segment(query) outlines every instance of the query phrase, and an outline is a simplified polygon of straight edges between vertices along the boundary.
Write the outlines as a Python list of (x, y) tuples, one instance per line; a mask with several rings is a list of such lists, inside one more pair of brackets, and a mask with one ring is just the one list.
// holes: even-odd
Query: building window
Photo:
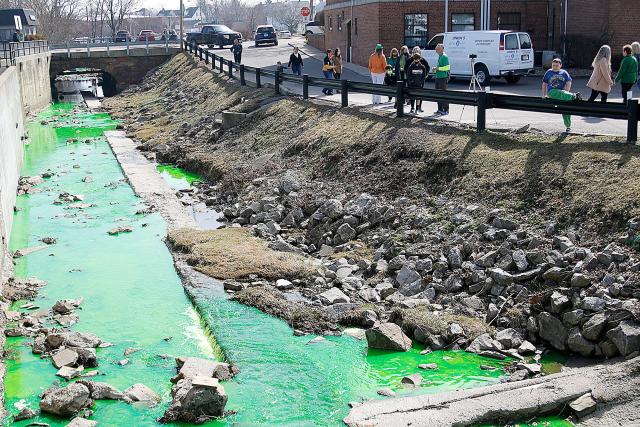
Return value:
[(475, 30), (475, 19), (474, 14), (462, 13), (464, 14), (457, 14), (453, 13), (452, 16), (452, 23), (451, 27), (452, 31), (471, 31)]
[(497, 22), (498, 26), (498, 30), (521, 31), (521, 15), (518, 11), (517, 13), (498, 13)]
[(338, 31), (342, 31), (343, 13), (337, 16), (337, 27)]
[(428, 41), (428, 14), (405, 14), (404, 19), (405, 32), (404, 33), (404, 44), (409, 47), (418, 46), (424, 48)]
[(329, 16), (329, 31), (332, 31), (333, 29), (333, 25), (332, 16)]
[(358, 35), (358, 18), (355, 18), (354, 21), (354, 34), (357, 35)]

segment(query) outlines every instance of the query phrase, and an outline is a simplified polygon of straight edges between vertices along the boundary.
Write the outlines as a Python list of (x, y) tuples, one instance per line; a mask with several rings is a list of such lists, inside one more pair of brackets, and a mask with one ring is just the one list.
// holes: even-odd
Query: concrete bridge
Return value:
[(179, 46), (164, 43), (127, 45), (126, 44), (79, 47), (57, 47), (51, 50), (51, 62), (49, 72), (51, 80), (66, 70), (78, 68), (95, 68), (103, 71), (103, 88), (105, 96), (111, 96), (127, 88), (129, 85), (139, 83), (150, 70), (163, 63), (180, 51)]

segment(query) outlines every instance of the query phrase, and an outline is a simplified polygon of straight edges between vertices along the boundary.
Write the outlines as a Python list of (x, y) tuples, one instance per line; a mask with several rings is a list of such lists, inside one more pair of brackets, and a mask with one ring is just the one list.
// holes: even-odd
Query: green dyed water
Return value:
[[(571, 427), (575, 425), (570, 422), (559, 416), (549, 416), (547, 417), (540, 417), (530, 421), (513, 423), (514, 424), (509, 424), (509, 427)], [(498, 426), (489, 424), (485, 424), (476, 427), (502, 427)]]
[(165, 180), (173, 189), (178, 190), (189, 188), (194, 182), (203, 180), (200, 175), (190, 172), (170, 164), (159, 164), (156, 168)]
[[(19, 277), (36, 276), (49, 282), (36, 302), (41, 308), (49, 308), (57, 299), (85, 297), (76, 330), (91, 332), (116, 345), (98, 350), (100, 376), (95, 378), (122, 389), (140, 381), (162, 394), (163, 403), (155, 409), (145, 409), (119, 402), (97, 401), (93, 418), (106, 426), (151, 426), (170, 401), (170, 377), (175, 373), (173, 356), (197, 356), (215, 358), (216, 353), (200, 324), (204, 321), (229, 360), (241, 367), (240, 375), (224, 385), (229, 397), (227, 408), (238, 413), (207, 425), (337, 425), (348, 412), (347, 402), (378, 397), (375, 390), (389, 386), (401, 395), (445, 391), (497, 382), (503, 371), (481, 371), (480, 363), (500, 367), (502, 363), (463, 352), (437, 352), (420, 356), (418, 347), (404, 353), (367, 350), (365, 342), (347, 336), (331, 337), (314, 345), (307, 342), (313, 337), (296, 337), (285, 322), (229, 300), (220, 285), (200, 288), (194, 296), (199, 316), (185, 295), (168, 251), (162, 242), (166, 225), (158, 215), (136, 216), (140, 203), (124, 180), (122, 173), (102, 134), (115, 126), (107, 115), (73, 111), (73, 106), (60, 104), (51, 107), (30, 125), (31, 144), (27, 147), (23, 175), (36, 175), (50, 169), (55, 175), (40, 185), (41, 193), (19, 197), (11, 242), (12, 249), (37, 245), (40, 238), (50, 236), (58, 238), (57, 244), (17, 260), (16, 273)], [(7, 348), (12, 356), (7, 362), (6, 407), (13, 415), (23, 406), (37, 408), (39, 394), (57, 379), (51, 361), (32, 355), (25, 339), (9, 338)], [(62, 191), (85, 196), (84, 203), (95, 205), (78, 210), (52, 203)], [(400, 378), (417, 372), (425, 378), (420, 389), (401, 388)], [(141, 348), (124, 367), (116, 364), (126, 348)], [(110, 236), (107, 231), (120, 225), (132, 225), (133, 233)], [(55, 426), (65, 425), (67, 421), (41, 414), (36, 420)], [(438, 363), (438, 371), (420, 371), (416, 366), (421, 363)], [(35, 420), (12, 423), (8, 417), (7, 424), (22, 426)], [(52, 119), (48, 125), (39, 124), (41, 119)], [(92, 176), (92, 182), (82, 182), (84, 176)]]

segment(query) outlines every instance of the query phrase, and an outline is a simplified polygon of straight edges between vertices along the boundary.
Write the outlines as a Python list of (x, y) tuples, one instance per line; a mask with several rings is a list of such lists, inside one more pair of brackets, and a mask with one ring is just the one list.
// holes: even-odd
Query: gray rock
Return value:
[(581, 302), (581, 306), (584, 310), (597, 311), (595, 312), (604, 310), (606, 303), (604, 299), (596, 297), (585, 297)]
[(393, 323), (379, 323), (366, 331), (366, 336), (369, 348), (373, 348), (403, 351), (408, 351), (412, 345), (411, 339), (404, 334), (399, 326)]
[(90, 367), (97, 367), (98, 363), (96, 351), (94, 348), (72, 348), (78, 355), (78, 359), (77, 363), (82, 364), (85, 368)]
[(358, 291), (358, 296), (364, 300), (368, 302), (377, 303), (381, 301), (380, 295), (373, 289), (369, 287), (365, 287)]
[(89, 420), (81, 417), (76, 417), (69, 423), (64, 427), (94, 427), (98, 425), (98, 422), (93, 420)]
[(490, 351), (496, 349), (496, 345), (494, 341), (488, 333), (480, 335), (474, 339), (472, 343), (467, 347), (465, 351), (474, 353), (478, 354), (484, 351)]
[(597, 341), (604, 330), (606, 326), (607, 322), (607, 317), (605, 313), (597, 313), (587, 320), (582, 327), (582, 335), (587, 339), (593, 341)]
[(521, 363), (523, 362), (516, 364), (516, 368), (519, 369), (526, 370), (529, 374), (534, 375), (540, 374), (542, 369), (542, 365), (541, 364), (533, 363)]
[(449, 250), (447, 257), (447, 258), (449, 265), (452, 269), (459, 268), (462, 266), (463, 258), (462, 253), (459, 247), (454, 247)]
[(523, 340), (522, 336), (513, 328), (509, 328), (500, 331), (496, 333), (495, 339), (502, 344), (504, 348), (517, 348), (522, 344)]
[(55, 353), (52, 357), (52, 361), (55, 367), (59, 369), (65, 366), (75, 365), (78, 360), (78, 354), (74, 351), (68, 348), (59, 351)]
[(504, 229), (512, 231), (514, 230), (518, 227), (517, 223), (511, 220), (504, 218), (499, 217), (495, 217), (491, 223), (491, 225), (499, 229)]
[(319, 300), (326, 305), (330, 305), (338, 303), (350, 303), (350, 298), (346, 295), (339, 289), (335, 287), (333, 287), (328, 290), (318, 295)]
[(412, 374), (404, 377), (400, 380), (402, 384), (417, 387), (422, 383), (422, 377), (420, 374), (416, 373), (417, 374)]
[(27, 407), (23, 407), (18, 414), (14, 415), (13, 420), (14, 422), (21, 421), (33, 418), (37, 416), (37, 412)]
[(319, 211), (326, 216), (334, 220), (339, 218), (343, 216), (343, 212), (344, 212), (342, 203), (336, 199), (328, 199), (319, 209)]
[(340, 238), (342, 242), (346, 242), (350, 241), (356, 237), (357, 233), (355, 229), (349, 225), (349, 224), (345, 223), (338, 228), (336, 232)]
[(583, 337), (580, 332), (579, 328), (575, 327), (570, 330), (567, 341), (567, 344), (570, 350), (583, 356), (586, 357), (590, 356), (595, 350), (595, 345)]
[(460, 291), (463, 287), (463, 281), (461, 277), (454, 273), (446, 278), (443, 284), (445, 291), (450, 293)]
[(559, 284), (563, 282), (572, 274), (559, 267), (552, 267), (546, 271), (542, 274), (543, 279), (553, 281)]
[(448, 325), (446, 331), (445, 330), (445, 335), (449, 342), (452, 342), (458, 338), (461, 337), (465, 336), (465, 333), (463, 329), (460, 325), (456, 323), (453, 323)]
[(224, 409), (227, 402), (228, 398), (222, 385), (214, 378), (196, 376), (196, 377), (180, 380), (172, 389), (173, 401), (159, 421), (165, 423), (177, 421), (182, 421), (192, 423), (200, 423), (206, 421), (212, 417), (220, 417), (224, 415)]
[(95, 335), (90, 333), (77, 332), (73, 331), (74, 332), (69, 332), (49, 334), (46, 339), (46, 345), (50, 348), (58, 348), (63, 345), (71, 347), (97, 348), (103, 341)]
[(559, 350), (566, 350), (566, 342), (568, 337), (568, 333), (562, 322), (551, 314), (543, 311), (538, 317), (538, 324), (539, 334), (541, 338), (547, 341), (555, 348)]
[(489, 275), (498, 285), (507, 286), (514, 282), (513, 275), (499, 268), (492, 268), (487, 271)]
[(109, 384), (104, 382), (98, 382), (83, 380), (77, 381), (84, 385), (89, 389), (91, 398), (95, 400), (121, 400), (125, 401), (130, 402), (130, 400), (125, 394)]
[(90, 392), (87, 387), (79, 383), (72, 383), (67, 386), (62, 388), (52, 387), (43, 392), (39, 406), (42, 412), (48, 413), (64, 417), (68, 417), (72, 416), (82, 409), (91, 406)]
[(81, 374), (85, 367), (81, 366), (77, 367), (63, 366), (56, 372), (56, 376), (58, 376), (67, 380), (70, 380), (77, 377), (81, 375)]
[(571, 302), (567, 296), (555, 290), (550, 297), (550, 308), (551, 312), (557, 314), (561, 313), (567, 309), (571, 306)]
[(422, 279), (419, 279), (414, 282), (401, 285), (398, 290), (398, 292), (407, 297), (414, 296), (422, 291), (423, 287)]
[(536, 352), (536, 347), (530, 342), (525, 340), (522, 343), (518, 348), (518, 353), (521, 354), (525, 355), (532, 354)]
[(275, 287), (279, 290), (286, 290), (291, 289), (294, 287), (293, 283), (288, 280), (284, 279), (278, 279), (275, 283)]
[(140, 402), (145, 404), (150, 407), (157, 405), (161, 400), (161, 396), (148, 387), (140, 383), (138, 383), (133, 385), (124, 391), (125, 396), (134, 402)]
[(574, 411), (578, 418), (581, 418), (595, 411), (597, 407), (597, 403), (592, 396), (591, 393), (588, 393), (583, 395), (569, 404), (569, 407)]
[(294, 192), (299, 191), (301, 187), (300, 181), (296, 175), (293, 171), (287, 170), (280, 180), (279, 189), (281, 193), (288, 194)]
[(379, 293), (382, 299), (385, 299), (390, 295), (397, 291), (396, 290), (390, 282), (384, 281), (380, 283), (379, 283), (375, 286), (375, 290)]
[(396, 280), (399, 285), (403, 285), (416, 282), (416, 281), (421, 280), (421, 275), (417, 272), (406, 263), (399, 271), (396, 276)]
[(434, 363), (430, 363), (428, 364), (422, 364), (418, 365), (419, 370), (420, 369), (427, 370), (438, 370), (438, 365)]
[(554, 248), (558, 248), (561, 252), (565, 252), (568, 249), (575, 247), (573, 243), (568, 237), (564, 236), (555, 236), (552, 243)]
[(606, 334), (610, 341), (613, 342), (622, 356), (626, 356), (636, 351), (640, 350), (640, 327), (636, 324), (629, 320), (624, 320), (616, 327), (610, 330)]
[(589, 286), (591, 282), (589, 278), (585, 275), (580, 273), (575, 273), (572, 277), (570, 283), (571, 283), (571, 287), (582, 288), (587, 287)]
[(179, 368), (178, 375), (172, 379), (173, 383), (182, 379), (200, 376), (216, 378), (220, 380), (229, 380), (236, 374), (235, 367), (227, 363), (214, 361), (207, 359), (195, 357), (188, 357), (184, 358), (177, 358), (176, 362)]
[(63, 315), (70, 314), (74, 311), (77, 306), (77, 302), (74, 300), (66, 299), (64, 300), (58, 300), (52, 308), (53, 312), (59, 314)]
[(562, 316), (562, 322), (568, 326), (576, 326), (581, 322), (585, 315), (583, 309), (576, 309), (571, 311), (565, 312)]
[(515, 263), (517, 270), (522, 272), (527, 270), (529, 266), (526, 254), (523, 250), (519, 249), (515, 251), (514, 251), (512, 255), (513, 262)]

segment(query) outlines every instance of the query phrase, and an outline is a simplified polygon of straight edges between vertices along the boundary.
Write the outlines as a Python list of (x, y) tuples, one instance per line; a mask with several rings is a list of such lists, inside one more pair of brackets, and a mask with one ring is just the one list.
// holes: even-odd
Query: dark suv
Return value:
[(129, 32), (127, 31), (118, 31), (115, 36), (114, 38), (114, 42), (131, 42), (132, 38)]
[(255, 47), (259, 46), (260, 44), (271, 43), (274, 45), (278, 45), (277, 33), (272, 25), (262, 25), (257, 27), (255, 34)]

